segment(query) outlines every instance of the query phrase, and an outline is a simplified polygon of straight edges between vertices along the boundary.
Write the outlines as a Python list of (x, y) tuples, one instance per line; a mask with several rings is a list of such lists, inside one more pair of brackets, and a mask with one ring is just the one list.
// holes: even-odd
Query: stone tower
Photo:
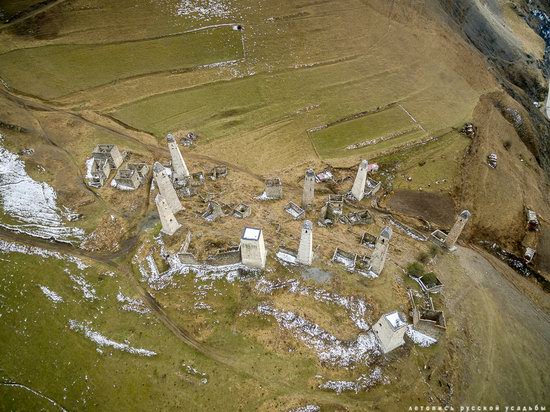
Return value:
[(171, 155), (173, 175), (172, 173), (172, 180), (176, 186), (180, 186), (184, 184), (185, 178), (189, 176), (190, 174), (183, 158), (180, 150), (172, 134), (168, 134), (166, 138), (168, 143), (168, 147)]
[(313, 258), (312, 239), (313, 241), (313, 226), (311, 221), (306, 220), (303, 225), (301, 235), (297, 256), (297, 262), (304, 265), (310, 266), (312, 262)]
[(452, 251), (456, 249), (455, 245), (463, 229), (472, 214), (467, 210), (463, 210), (458, 216), (456, 221), (448, 235), (444, 243), (446, 248)]
[(382, 273), (387, 255), (390, 241), (392, 235), (392, 231), (391, 227), (387, 226), (381, 231), (379, 236), (376, 241), (375, 246), (370, 262), (370, 271), (378, 275)]
[(308, 169), (305, 174), (304, 185), (302, 199), (302, 207), (306, 210), (311, 207), (313, 203), (314, 197), (315, 175), (313, 169)]
[(266, 253), (263, 235), (263, 233), (261, 229), (245, 227), (240, 242), (241, 256), (241, 260), (243, 264), (249, 267), (262, 269), (265, 268), (266, 260)]
[(368, 165), (368, 160), (362, 160), (359, 166), (355, 180), (353, 186), (351, 190), (352, 195), (359, 201), (363, 199), (366, 185), (367, 181)]
[(382, 315), (381, 318), (371, 327), (376, 336), (383, 352), (387, 353), (401, 346), (405, 343), (403, 338), (407, 328), (406, 317), (401, 313), (395, 311)]
[(158, 188), (160, 193), (167, 203), (173, 213), (176, 213), (184, 208), (181, 203), (166, 171), (163, 165), (156, 161), (153, 167), (153, 175)]
[(181, 226), (175, 217), (173, 213), (165, 199), (161, 194), (157, 194), (155, 201), (158, 211), (162, 226), (162, 232), (170, 236), (172, 236)]

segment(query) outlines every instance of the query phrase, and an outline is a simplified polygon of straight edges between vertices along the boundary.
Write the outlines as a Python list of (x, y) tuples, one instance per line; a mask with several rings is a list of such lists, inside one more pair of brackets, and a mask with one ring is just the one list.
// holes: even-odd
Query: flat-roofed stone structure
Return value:
[(245, 227), (242, 234), (240, 242), (241, 254), (241, 260), (244, 265), (253, 268), (257, 268), (261, 269), (265, 268), (266, 262), (266, 251), (264, 241), (263, 232), (260, 228)]
[(405, 343), (403, 338), (407, 328), (407, 323), (404, 315), (397, 311), (393, 311), (385, 314), (372, 326), (372, 330), (377, 338), (381, 348), (384, 353), (387, 353), (401, 346)]

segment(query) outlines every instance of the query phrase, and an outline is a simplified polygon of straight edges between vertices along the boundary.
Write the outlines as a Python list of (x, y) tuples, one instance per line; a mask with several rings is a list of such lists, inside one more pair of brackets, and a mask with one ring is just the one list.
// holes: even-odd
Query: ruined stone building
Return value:
[(190, 174), (183, 158), (180, 150), (173, 135), (169, 133), (166, 137), (171, 157), (172, 175), (172, 180), (174, 184), (178, 187), (180, 187), (184, 184), (185, 180)]
[(538, 231), (540, 226), (539, 221), (537, 215), (533, 210), (527, 209), (526, 210), (526, 214), (527, 226), (528, 230), (533, 231)]
[(314, 171), (312, 169), (308, 169), (305, 174), (304, 183), (303, 193), (302, 198), (302, 202), (301, 204), (303, 209), (307, 210), (312, 206), (314, 199), (315, 175)]
[(157, 194), (155, 201), (158, 211), (162, 226), (162, 232), (170, 236), (172, 236), (181, 226), (175, 217), (172, 211), (164, 197), (160, 194)]
[(109, 176), (111, 171), (111, 167), (109, 162), (105, 159), (101, 160), (92, 159), (92, 162), (90, 170), (90, 175), (88, 178), (88, 185), (94, 187), (98, 188), (103, 186), (106, 182)]
[(109, 163), (112, 169), (116, 169), (122, 165), (124, 158), (116, 145), (110, 144), (100, 144), (95, 147), (92, 153), (92, 157), (97, 161), (107, 160)]
[(241, 260), (243, 264), (249, 267), (262, 269), (265, 268), (266, 260), (266, 252), (262, 230), (257, 228), (245, 227), (242, 234), (240, 243), (241, 255)]
[(126, 167), (120, 168), (117, 172), (114, 179), (114, 186), (120, 189), (134, 190), (138, 188), (146, 178), (149, 168), (146, 163), (128, 163)]
[(342, 216), (344, 203), (344, 195), (329, 195), (326, 203), (321, 209), (320, 214), (319, 223), (324, 226), (333, 224), (337, 219)]
[(383, 314), (381, 317), (372, 327), (373, 332), (377, 338), (381, 348), (384, 353), (387, 353), (401, 346), (405, 343), (403, 338), (406, 331), (407, 325), (405, 316), (397, 311)]
[(470, 218), (471, 214), (468, 210), (464, 210), (459, 214), (455, 223), (446, 238), (444, 244), (446, 248), (452, 251), (456, 249), (455, 245), (464, 227)]
[(216, 180), (220, 178), (223, 178), (227, 176), (228, 172), (227, 166), (223, 165), (219, 165), (221, 166), (216, 166), (212, 168), (209, 174), (210, 179), (212, 180)]
[(365, 189), (367, 181), (368, 169), (368, 160), (362, 160), (359, 166), (355, 180), (351, 190), (353, 197), (359, 201), (363, 199), (365, 193)]
[(112, 170), (117, 169), (122, 164), (124, 156), (120, 152), (116, 145), (108, 144), (99, 144), (93, 149), (91, 164), (89, 168), (88, 184), (93, 187), (101, 187), (106, 183)]
[(296, 204), (294, 202), (290, 201), (284, 208), (284, 210), (292, 216), (294, 220), (302, 219), (303, 218), (305, 214), (305, 210), (301, 208)]
[(277, 177), (275, 178), (267, 179), (265, 183), (265, 197), (269, 199), (283, 199), (283, 189), (281, 179)]
[(251, 208), (248, 204), (240, 203), (234, 208), (233, 212), (233, 216), (243, 219), (251, 215)]
[(300, 241), (297, 256), (297, 262), (301, 264), (309, 266), (312, 264), (313, 256), (313, 226), (311, 221), (307, 220), (303, 222)]
[(169, 177), (164, 166), (158, 162), (155, 162), (153, 169), (153, 176), (159, 191), (162, 196), (166, 201), (172, 212), (176, 213), (184, 208), (183, 207), (180, 201)]
[(388, 252), (390, 240), (392, 235), (392, 231), (391, 227), (387, 226), (381, 231), (379, 236), (376, 241), (374, 250), (370, 260), (370, 264), (371, 266), (370, 270), (377, 275), (381, 274), (383, 270)]

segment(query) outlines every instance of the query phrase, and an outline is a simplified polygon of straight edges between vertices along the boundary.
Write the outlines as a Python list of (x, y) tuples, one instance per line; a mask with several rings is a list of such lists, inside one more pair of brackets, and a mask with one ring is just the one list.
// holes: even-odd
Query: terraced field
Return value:
[[(160, 72), (183, 71), (190, 70), (199, 66), (237, 60), (243, 57), (243, 51), (240, 31), (232, 29), (232, 24), (228, 25), (149, 39), (113, 43), (54, 45), (10, 51), (0, 56), (0, 76), (12, 87), (19, 90), (32, 93), (44, 98), (56, 98), (73, 92), (127, 79)], [(31, 90), (27, 87), (34, 84)], [(22, 66), (28, 69), (21, 70)]]
[(392, 105), (391, 107), (363, 115), (350, 116), (350, 120), (345, 119), (320, 127), (309, 130), (308, 132), (318, 154), (325, 159), (360, 155), (369, 158), (374, 158), (384, 152), (417, 142), (421, 139), (426, 137), (427, 133), (401, 105)]

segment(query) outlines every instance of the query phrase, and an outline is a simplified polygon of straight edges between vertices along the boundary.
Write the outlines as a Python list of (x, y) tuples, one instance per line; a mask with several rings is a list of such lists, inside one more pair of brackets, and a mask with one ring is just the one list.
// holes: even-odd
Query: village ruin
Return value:
[[(216, 193), (206, 192), (201, 187), (205, 185), (205, 174), (200, 171), (190, 173), (175, 138), (169, 134), (167, 140), (171, 161), (168, 167), (157, 161), (153, 166), (153, 190), (157, 192), (154, 199), (161, 225), (161, 233), (167, 236), (174, 236), (184, 226), (178, 221), (177, 214), (185, 209), (179, 197), (186, 198), (198, 194), (207, 208), (197, 214), (213, 225), (219, 219), (225, 217), (245, 219), (251, 215), (252, 207), (247, 203), (226, 204), (216, 199)], [(200, 260), (189, 250), (192, 231), (188, 231), (178, 251), (164, 256), (170, 267), (176, 270), (198, 268), (202, 270), (219, 270), (223, 267), (255, 271), (265, 269), (267, 264), (267, 251), (262, 228), (245, 226), (237, 244), (210, 252), (205, 259)], [(370, 166), (367, 160), (361, 160), (350, 193), (329, 193), (319, 213), (318, 226), (329, 227), (338, 224), (353, 226), (360, 225), (372, 225), (376, 220), (368, 208), (360, 208), (362, 200), (376, 194), (382, 184), (369, 177)], [(342, 266), (348, 271), (372, 280), (382, 275), (390, 250), (390, 244), (393, 233), (390, 225), (385, 225), (376, 237), (365, 230), (358, 241), (366, 253), (353, 253), (337, 247), (332, 255), (331, 262)], [(427, 339), (438, 339), (446, 327), (444, 313), (433, 306), (430, 294), (442, 292), (443, 286), (435, 274), (429, 273), (415, 279), (421, 289), (416, 295), (409, 289), (413, 326), (417, 331), (410, 333), (424, 333)], [(111, 185), (121, 190), (134, 190), (142, 185), (147, 177), (149, 169), (146, 163), (130, 162), (123, 165), (124, 157), (114, 145), (100, 145), (94, 152), (94, 165), (104, 167), (104, 172), (96, 175), (96, 182), (104, 184), (111, 170), (118, 168)], [(371, 329), (383, 353), (388, 353), (404, 344), (404, 335), (408, 333), (406, 317), (397, 310), (383, 315)], [(292, 220), (305, 219), (310, 213), (314, 213), (315, 185), (324, 182), (334, 182), (334, 176), (329, 168), (316, 175), (313, 169), (306, 169), (300, 203), (289, 200), (284, 209)], [(314, 252), (313, 222), (306, 219), (301, 225), (300, 238), (296, 249), (280, 246), (275, 256), (282, 264), (305, 268), (313, 264)], [(432, 234), (432, 240), (451, 252), (470, 217), (470, 212), (463, 210), (448, 234), (436, 229)], [(264, 193), (256, 200), (278, 200), (283, 198), (283, 185), (280, 177), (266, 179)], [(207, 175), (212, 182), (228, 175), (227, 165), (214, 166)], [(390, 217), (388, 221), (418, 240), (426, 240), (425, 236)], [(535, 212), (526, 210), (528, 233), (535, 233), (538, 226)], [(535, 251), (526, 247), (526, 259), (531, 258)]]

